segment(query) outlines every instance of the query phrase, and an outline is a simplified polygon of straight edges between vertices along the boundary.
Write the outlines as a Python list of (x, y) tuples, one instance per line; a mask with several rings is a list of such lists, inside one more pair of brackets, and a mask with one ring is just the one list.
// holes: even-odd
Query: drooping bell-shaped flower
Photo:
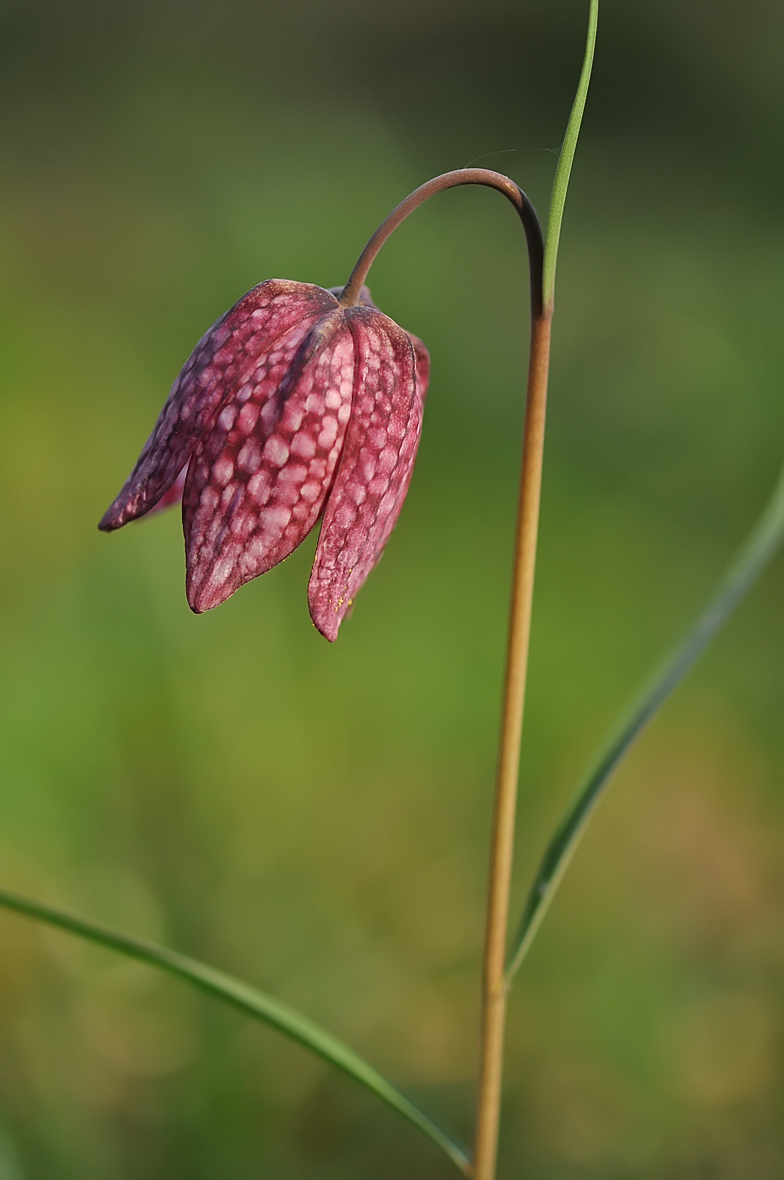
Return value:
[(182, 370), (131, 475), (98, 526), (108, 532), (182, 497), (187, 569), (186, 591), (190, 607), (198, 614), (219, 605), (239, 587), (286, 558), (324, 515), (308, 592), (311, 617), (322, 635), (333, 641), (355, 595), (378, 560), (398, 517), (409, 484), (420, 435), (430, 360), (424, 345), (375, 308), (365, 287), (357, 305), (342, 307), (335, 292), (300, 282), (267, 280), (250, 291), (204, 335)]

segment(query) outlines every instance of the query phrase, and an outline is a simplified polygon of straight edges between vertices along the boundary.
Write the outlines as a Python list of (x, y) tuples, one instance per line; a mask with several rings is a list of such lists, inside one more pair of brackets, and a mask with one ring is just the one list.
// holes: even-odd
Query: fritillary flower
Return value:
[(186, 591), (190, 607), (199, 614), (220, 604), (241, 586), (287, 558), (323, 516), (308, 595), (311, 616), (320, 633), (333, 642), (359, 588), (378, 561), (399, 514), (408, 488), (419, 442), (430, 360), (424, 345), (377, 309), (365, 287), (355, 306), (342, 306), (335, 291), (304, 283), (270, 279), (253, 288), (208, 331), (185, 364), (131, 475), (98, 526), (108, 532), (181, 498), (187, 564)]

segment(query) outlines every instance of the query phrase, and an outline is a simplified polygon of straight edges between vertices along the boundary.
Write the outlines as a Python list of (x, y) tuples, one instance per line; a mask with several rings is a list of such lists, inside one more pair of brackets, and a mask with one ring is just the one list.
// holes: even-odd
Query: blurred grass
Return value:
[[(543, 209), (579, 65), (585, 13), (579, 3), (316, 3), (136, 6), (81, 0), (64, 8), (38, 0), (4, 6), (0, 42), (0, 415), (0, 651), (0, 843), (3, 883), (175, 946), (255, 982), (324, 1022), (466, 1132), (474, 1062), (478, 959), (526, 346), (524, 247), (512, 214), (491, 193), (449, 193), (416, 215), (388, 246), (371, 276), (374, 298), (432, 349), (433, 381), (417, 472), (399, 528), (334, 649), (312, 631), (304, 600), (312, 543), (208, 617), (193, 618), (184, 602), (180, 522), (171, 514), (102, 538), (94, 526), (136, 457), (176, 372), (203, 330), (250, 285), (269, 276), (341, 283), (374, 224), (418, 181), (488, 151), (517, 150), (485, 161), (518, 179)], [(561, 251), (518, 862), (519, 900), (548, 833), (596, 741), (640, 676), (689, 619), (762, 505), (784, 451), (784, 360), (780, 14), (759, 0), (739, 8), (668, 1), (653, 8), (607, 6)], [(512, 1002), (503, 1177), (777, 1178), (784, 1153), (781, 989), (784, 976), (782, 576), (780, 559), (618, 777), (543, 929)], [(420, 1177), (452, 1174), (425, 1142), (300, 1051), (144, 970), (0, 914), (0, 1176), (28, 1180)]]

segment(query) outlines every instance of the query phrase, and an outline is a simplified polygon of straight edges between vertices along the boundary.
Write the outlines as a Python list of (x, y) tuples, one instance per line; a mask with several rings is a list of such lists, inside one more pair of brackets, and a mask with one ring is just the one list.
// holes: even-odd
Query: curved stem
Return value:
[(500, 191), (516, 207), (526, 235), (530, 278), (531, 334), (522, 462), (504, 698), (492, 832), (483, 970), (479, 1082), (473, 1176), (478, 1180), (494, 1180), (497, 1150), (507, 989), (504, 974), (509, 898), (513, 859), (515, 815), (538, 524), (550, 344), (551, 302), (544, 306), (543, 289), (544, 240), (536, 212), (527, 195), (509, 178), (487, 169), (467, 168), (440, 175), (415, 190), (390, 213), (369, 240), (338, 300), (344, 308), (356, 305), (371, 266), (382, 246), (407, 216), (427, 199), (450, 188), (466, 184), (486, 185)]
[(339, 299), (342, 306), (349, 307), (357, 304), (371, 265), (382, 247), (394, 231), (410, 213), (431, 197), (450, 188), (468, 184), (484, 185), (500, 191), (515, 207), (522, 221), (526, 236), (529, 256), (532, 318), (537, 318), (541, 313), (543, 301), (542, 280), (544, 245), (541, 227), (534, 207), (527, 195), (508, 177), (488, 169), (466, 168), (443, 174), (423, 184), (402, 201), (386, 218), (371, 237), (359, 258)]
[(537, 540), (556, 257), (565, 199), (590, 78), (596, 34), (598, 0), (591, 0), (588, 32), (582, 72), (557, 171), (549, 220), (546, 254), (541, 229), (534, 207), (524, 192), (509, 178), (487, 169), (467, 168), (443, 174), (419, 187), (394, 209), (370, 238), (338, 300), (343, 307), (356, 306), (373, 260), (394, 231), (412, 211), (432, 196), (458, 185), (479, 184), (495, 188), (510, 200), (521, 218), (528, 245), (532, 321), (521, 476), (498, 770), (493, 814), (482, 987), (479, 1081), (473, 1174), (476, 1180), (494, 1180), (500, 1115), (504, 1031), (508, 985), (504, 969), (514, 845), (514, 832)]

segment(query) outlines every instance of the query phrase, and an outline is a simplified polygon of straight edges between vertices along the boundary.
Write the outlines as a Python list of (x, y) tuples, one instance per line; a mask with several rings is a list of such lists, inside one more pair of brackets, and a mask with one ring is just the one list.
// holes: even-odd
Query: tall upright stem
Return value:
[(414, 191), (388, 215), (369, 240), (338, 299), (344, 308), (358, 303), (367, 274), (381, 247), (404, 219), (428, 198), (449, 188), (466, 184), (486, 185), (500, 191), (515, 206), (526, 234), (530, 277), (531, 333), (521, 479), (501, 739), (490, 858), (490, 878), (484, 958), (479, 1094), (473, 1174), (477, 1180), (493, 1180), (497, 1153), (506, 997), (504, 970), (520, 747), (533, 590), (539, 507), (549, 358), (552, 299), (545, 304), (543, 283), (544, 243), (535, 209), (523, 191), (511, 179), (486, 169), (468, 168), (440, 175)]
[(552, 304), (533, 319), (528, 376), (523, 448), (503, 708), (492, 829), (483, 973), (479, 1087), (474, 1158), (474, 1180), (494, 1180), (500, 1115), (505, 1017), (508, 987), (504, 975), (510, 886), (512, 873), (517, 792), (536, 555), (550, 347)]
[(591, 76), (597, 31), (599, 0), (590, 0), (588, 27), (582, 69), (555, 176), (543, 265), (542, 301), (538, 311), (532, 301), (532, 329), (509, 638), (492, 837), (484, 963), (479, 1089), (474, 1164), (474, 1180), (494, 1180), (500, 1112), (504, 1029), (507, 993), (511, 977), (505, 978), (504, 965), (514, 841), (514, 831), (537, 537), (555, 271), (563, 212)]

